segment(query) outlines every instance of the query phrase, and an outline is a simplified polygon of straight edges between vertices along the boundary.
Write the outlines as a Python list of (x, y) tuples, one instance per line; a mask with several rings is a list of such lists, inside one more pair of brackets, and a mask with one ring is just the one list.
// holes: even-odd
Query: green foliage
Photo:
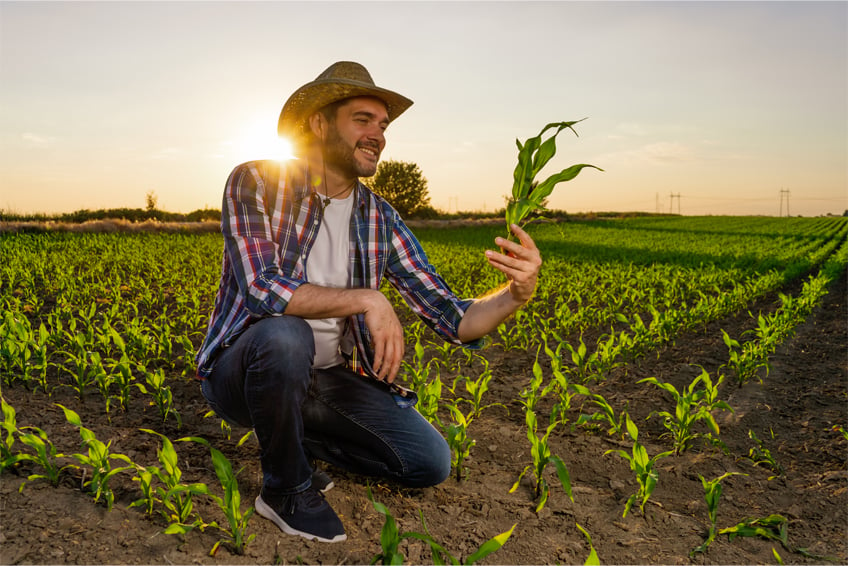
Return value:
[(544, 476), (544, 472), (549, 464), (553, 464), (561, 485), (569, 498), (573, 501), (570, 476), (564, 461), (558, 456), (551, 453), (548, 441), (551, 433), (559, 423), (555, 420), (548, 425), (541, 437), (538, 433), (538, 425), (535, 412), (529, 409), (524, 411), (527, 430), (527, 437), (531, 446), (532, 464), (526, 466), (510, 489), (510, 493), (514, 492), (527, 472), (532, 471), (534, 479), (534, 496), (536, 503), (535, 511), (539, 512), (544, 508), (550, 493), (550, 488)]
[(373, 191), (387, 200), (398, 212), (403, 217), (407, 217), (429, 206), (429, 199), (427, 181), (419, 167), (415, 163), (391, 160), (379, 162), (375, 175), (362, 181), (373, 189)]
[[(94, 432), (82, 425), (80, 417), (76, 412), (61, 405), (57, 404), (64, 411), (66, 419), (69, 423), (78, 428), (83, 441), (83, 445), (88, 449), (87, 453), (79, 453), (70, 455), (83, 466), (87, 466), (91, 474), (91, 479), (83, 483), (83, 487), (88, 487), (93, 494), (96, 503), (102, 495), (106, 503), (107, 509), (111, 510), (114, 500), (114, 494), (109, 484), (110, 480), (118, 473), (131, 469), (134, 465), (126, 455), (110, 453), (111, 441), (104, 443), (95, 437)], [(114, 468), (111, 464), (112, 460), (120, 460), (130, 465)]]
[(210, 448), (214, 468), (221, 485), (224, 496), (220, 497), (210, 493), (206, 493), (216, 503), (227, 519), (228, 528), (221, 527), (214, 523), (209, 524), (225, 533), (225, 539), (219, 540), (210, 551), (210, 555), (214, 555), (222, 542), (229, 542), (234, 552), (239, 555), (244, 554), (244, 547), (255, 539), (256, 534), (246, 535), (247, 525), (254, 512), (254, 507), (250, 506), (245, 512), (241, 510), (241, 497), (237, 480), (237, 473), (233, 472), (231, 463), (220, 451), (210, 445), (205, 439), (197, 437), (188, 437), (179, 440), (198, 442)]
[(626, 416), (626, 425), (628, 433), (633, 441), (632, 452), (629, 454), (623, 450), (617, 449), (605, 451), (605, 455), (613, 452), (629, 462), (631, 469), (634, 473), (639, 486), (638, 490), (627, 499), (622, 517), (626, 517), (635, 502), (640, 501), (640, 511), (644, 514), (644, 506), (653, 492), (658, 482), (658, 472), (655, 468), (657, 461), (672, 454), (672, 451), (663, 452), (649, 458), (647, 451), (638, 441), (638, 429), (629, 416)]
[(728, 477), (735, 475), (748, 475), (731, 472), (728, 472), (712, 480), (707, 480), (699, 474), (700, 479), (704, 488), (704, 495), (708, 510), (710, 524), (707, 539), (699, 546), (694, 549), (690, 552), (690, 557), (697, 553), (704, 553), (716, 537), (716, 526), (718, 505), (722, 490), (722, 486), (721, 482)]
[(584, 566), (600, 566), (600, 560), (594, 547), (592, 543), (592, 539), (589, 533), (578, 523), (576, 523), (576, 527), (583, 533), (587, 540), (590, 548), (590, 552), (589, 555), (584, 563)]
[[(550, 176), (538, 184), (534, 178), (556, 153), (555, 140), (560, 131), (567, 128), (577, 135), (572, 126), (580, 121), (551, 123), (545, 126), (539, 134), (526, 140), (523, 144), (516, 138), (516, 144), (518, 148), (518, 162), (514, 171), (514, 181), (511, 197), (506, 205), (505, 216), (508, 236), (512, 235), (509, 227), (513, 224), (522, 225), (525, 218), (534, 211), (544, 209), (545, 201), (557, 184), (571, 180), (578, 175), (583, 168), (588, 167), (598, 168), (592, 165), (584, 164), (574, 165)], [(541, 141), (544, 133), (556, 127), (555, 131), (548, 139)]]
[(450, 564), (455, 565), (470, 565), (475, 564), (501, 548), (511, 536), (515, 527), (516, 523), (508, 530), (486, 541), (463, 561), (451, 554), (431, 536), (428, 530), (422, 513), (419, 512), (425, 532), (421, 533), (412, 531), (400, 532), (395, 518), (384, 504), (375, 500), (369, 484), (367, 488), (367, 494), (376, 511), (384, 516), (384, 522), (380, 536), (381, 552), (373, 557), (371, 564), (403, 564), (405, 558), (399, 548), (401, 542), (406, 539), (414, 539), (426, 542), (431, 549), (433, 564), (438, 565)]
[[(151, 466), (143, 467), (136, 465), (138, 475), (133, 479), (139, 482), (144, 496), (130, 506), (144, 506), (149, 514), (157, 503), (162, 505), (160, 512), (169, 524), (165, 532), (169, 534), (183, 534), (195, 528), (205, 528), (206, 524), (194, 512), (194, 496), (209, 494), (208, 486), (202, 483), (182, 484), (182, 471), (179, 466), (178, 456), (173, 444), (165, 435), (149, 429), (141, 429), (142, 432), (158, 436), (162, 442), (161, 448), (157, 450), (157, 456), (160, 466)], [(153, 478), (160, 480), (161, 485), (152, 486)]]
[[(725, 402), (718, 399), (718, 388), (724, 379), (722, 375), (714, 385), (707, 371), (702, 368), (702, 373), (698, 376), (686, 387), (682, 391), (678, 391), (672, 384), (662, 382), (654, 377), (643, 379), (637, 383), (650, 383), (671, 394), (675, 401), (675, 408), (674, 413), (666, 411), (653, 411), (651, 415), (658, 415), (664, 419), (663, 423), (673, 440), (674, 454), (678, 455), (687, 450), (696, 438), (703, 436), (716, 440), (719, 433), (719, 427), (712, 413), (716, 409), (732, 411), (731, 407)], [(694, 426), (699, 422), (703, 422), (710, 428), (707, 433), (695, 433)]]
[[(765, 447), (763, 441), (757, 437), (753, 430), (748, 430), (748, 437), (756, 444), (749, 449), (748, 458), (755, 466), (764, 466), (777, 474), (769, 478), (770, 479), (783, 474), (783, 468), (775, 459), (768, 448)], [(772, 439), (774, 439), (774, 434), (771, 430)]]

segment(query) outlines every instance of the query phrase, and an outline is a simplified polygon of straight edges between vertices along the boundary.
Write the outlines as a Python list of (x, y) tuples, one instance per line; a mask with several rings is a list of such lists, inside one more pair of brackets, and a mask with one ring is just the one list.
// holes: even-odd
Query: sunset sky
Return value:
[(502, 207), (511, 187), (517, 152), (514, 139), (534, 136), (548, 122), (589, 118), (577, 126), (580, 138), (564, 131), (558, 138), (558, 153), (542, 176), (576, 163), (592, 163), (606, 171), (587, 170), (555, 190), (549, 206), (570, 211), (669, 211), (675, 193), (674, 210), (686, 214), (779, 214), (781, 190), (788, 190), (789, 213), (796, 215), (842, 214), (848, 207), (848, 2), (309, 2), (81, 2), (1, 2), (0, 7), (0, 210), (22, 214), (123, 207), (144, 208), (146, 193), (154, 191), (160, 209), (177, 212), (220, 206), (223, 184), (234, 165), (250, 159), (275, 157), (276, 120), (286, 97), (338, 59), (364, 63), (378, 85), (401, 92), (416, 103), (389, 128), (383, 159), (417, 162), (428, 181), (432, 205), (443, 210), (491, 210)]

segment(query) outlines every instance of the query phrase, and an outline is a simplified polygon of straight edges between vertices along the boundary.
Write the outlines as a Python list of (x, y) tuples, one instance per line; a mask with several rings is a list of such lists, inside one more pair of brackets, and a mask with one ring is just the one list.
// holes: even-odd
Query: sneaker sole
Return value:
[(335, 535), (331, 540), (311, 533), (307, 533), (296, 529), (287, 524), (272, 508), (265, 503), (261, 496), (257, 496), (255, 503), (256, 512), (263, 517), (271, 521), (286, 534), (300, 536), (309, 540), (316, 540), (320, 542), (332, 543), (345, 541), (347, 538), (346, 534)]

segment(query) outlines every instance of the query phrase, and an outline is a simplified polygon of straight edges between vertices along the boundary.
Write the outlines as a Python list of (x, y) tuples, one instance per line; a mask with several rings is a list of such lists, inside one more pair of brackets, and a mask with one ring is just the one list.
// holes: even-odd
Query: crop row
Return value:
[[(605, 430), (632, 443), (631, 451), (612, 451), (629, 463), (639, 489), (627, 501), (625, 516), (635, 504), (643, 508), (657, 482), (656, 461), (686, 451), (698, 438), (720, 447), (715, 410), (732, 410), (721, 398), (725, 373), (703, 373), (681, 390), (654, 378), (643, 381), (664, 391), (674, 400), (674, 408), (656, 408), (672, 441), (668, 451), (649, 456), (625, 407), (613, 407), (592, 389), (613, 370), (658, 353), (685, 332), (746, 310), (753, 301), (782, 290), (802, 275), (811, 273), (796, 296), (780, 294), (780, 306), (771, 314), (756, 313), (756, 331), (735, 338), (722, 331), (729, 357), (723, 368), (742, 386), (768, 369), (768, 357), (822, 298), (830, 281), (845, 272), (847, 223), (844, 219), (632, 219), (597, 223), (542, 224), (530, 228), (545, 261), (536, 298), (490, 337), (496, 347), (536, 352), (536, 362), (524, 375), (527, 384), (519, 399), (532, 459), (522, 472), (517, 469), (515, 491), (524, 476), (532, 477), (534, 508), (541, 510), (552, 492), (544, 474), (552, 466), (565, 493), (572, 498), (567, 462), (552, 452), (549, 438), (566, 425)], [(148, 435), (170, 417), (179, 429), (181, 415), (169, 388), (192, 375), (194, 351), (200, 342), (217, 284), (221, 239), (213, 235), (32, 234), (0, 236), (0, 373), (5, 387), (26, 386), (49, 394), (60, 386), (81, 398), (96, 390), (104, 400), (106, 411), (124, 411), (137, 397), (156, 408), (161, 421), (149, 425)], [(420, 395), (418, 410), (442, 429), (454, 453), (454, 473), (461, 482), (465, 472), (464, 462), (474, 448), (474, 423), (492, 406), (486, 395), (491, 377), (488, 359), (439, 342), (401, 307), (410, 348), (404, 361), (404, 377)], [(419, 231), (429, 257), (460, 295), (477, 295), (502, 282), (486, 267), (482, 252), (498, 231), (488, 228)], [(158, 465), (141, 465), (108, 454), (109, 443), (82, 435), (89, 454), (70, 455), (80, 464), (93, 457), (92, 446), (107, 448), (107, 457), (127, 465), (100, 469), (134, 473), (148, 514), (155, 504), (173, 525), (205, 525), (199, 517), (179, 516), (164, 503), (191, 491), (176, 484), (168, 486), (164, 454), (170, 441), (159, 432), (163, 445)], [(216, 500), (228, 521), (227, 540), (236, 549), (250, 541), (244, 534), (251, 511), (234, 506), (232, 469), (210, 447), (223, 492)], [(7, 450), (12, 467), (22, 454), (60, 456), (37, 427), (6, 426), (6, 440), (17, 438), (30, 449), (25, 452)], [(702, 479), (708, 503), (717, 504), (721, 479)], [(757, 527), (786, 540), (779, 519)], [(86, 431), (75, 412), (64, 408), (68, 421)], [(393, 556), (391, 544), (382, 557)]]

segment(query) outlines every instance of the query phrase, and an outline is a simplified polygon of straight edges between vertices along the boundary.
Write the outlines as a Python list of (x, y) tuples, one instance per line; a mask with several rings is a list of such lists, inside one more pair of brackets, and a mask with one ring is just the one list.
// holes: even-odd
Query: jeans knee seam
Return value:
[(401, 471), (403, 475), (409, 474), (409, 468), (408, 464), (393, 444), (388, 441), (386, 437), (376, 430), (367, 426), (358, 419), (344, 411), (334, 404), (329, 402), (323, 398), (315, 396), (316, 400), (324, 404), (332, 409), (347, 420), (366, 431), (378, 439), (389, 449), (401, 466)]

